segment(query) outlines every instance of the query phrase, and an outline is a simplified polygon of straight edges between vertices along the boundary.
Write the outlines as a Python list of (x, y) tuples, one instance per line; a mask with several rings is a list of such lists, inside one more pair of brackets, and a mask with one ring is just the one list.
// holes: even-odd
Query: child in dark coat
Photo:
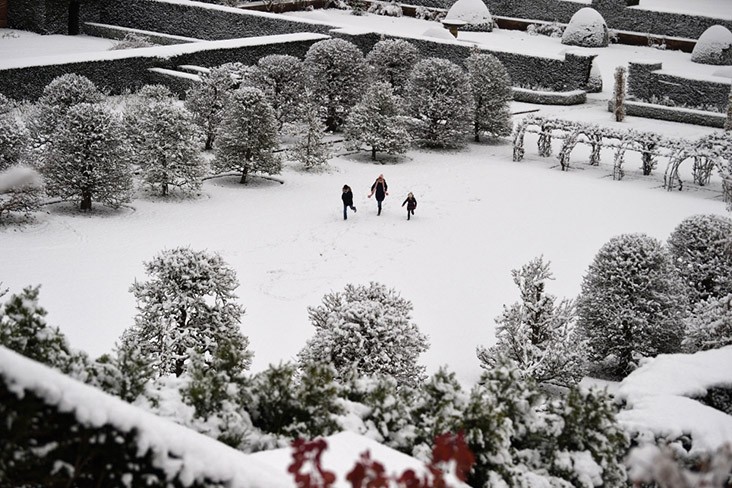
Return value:
[(410, 220), (410, 216), (413, 215), (417, 205), (417, 201), (412, 192), (409, 192), (407, 197), (404, 202), (403, 201), (402, 208), (406, 203), (407, 207), (407, 220)]
[(356, 212), (356, 208), (353, 204), (353, 194), (351, 189), (348, 185), (344, 185), (342, 191), (343, 212), (343, 216), (344, 220), (347, 220), (347, 210), (349, 207), (352, 211)]

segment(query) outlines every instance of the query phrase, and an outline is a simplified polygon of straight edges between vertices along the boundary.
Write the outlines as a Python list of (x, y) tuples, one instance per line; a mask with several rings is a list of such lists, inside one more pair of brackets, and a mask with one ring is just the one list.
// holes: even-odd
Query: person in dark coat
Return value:
[(407, 207), (407, 220), (410, 220), (410, 216), (413, 215), (417, 205), (417, 201), (412, 192), (409, 192), (407, 197), (402, 205), (403, 208), (406, 203)]
[(353, 194), (351, 189), (348, 185), (344, 185), (342, 191), (342, 196), (341, 196), (343, 203), (343, 216), (344, 220), (347, 220), (347, 212), (348, 208), (349, 208), (356, 213), (356, 208), (353, 204)]
[(376, 197), (378, 210), (377, 216), (381, 214), (382, 207), (382, 203), (385, 197), (388, 196), (388, 186), (383, 174), (380, 174), (374, 183), (371, 187), (371, 192), (368, 196), (370, 199), (375, 193)]

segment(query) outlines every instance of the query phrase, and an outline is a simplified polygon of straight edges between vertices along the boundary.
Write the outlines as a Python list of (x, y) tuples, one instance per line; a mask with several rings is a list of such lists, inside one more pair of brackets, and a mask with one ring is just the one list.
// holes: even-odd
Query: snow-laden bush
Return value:
[(716, 349), (732, 344), (732, 293), (722, 297), (711, 297), (696, 304), (685, 321), (686, 336), (683, 341), (684, 350), (691, 353), (711, 349)]
[(136, 33), (130, 32), (125, 35), (124, 38), (119, 41), (113, 46), (108, 50), (117, 50), (134, 49), (151, 47), (156, 45), (150, 41), (148, 37)]
[(262, 90), (245, 86), (232, 93), (223, 109), (221, 122), (217, 132), (218, 142), (215, 149), (215, 158), (212, 164), (213, 170), (217, 172), (235, 171), (241, 174), (240, 183), (244, 184), (248, 175), (254, 172), (262, 172), (268, 174), (278, 174), (281, 169), (281, 161), (273, 152), (278, 146), (278, 137), (277, 122), (274, 112)]
[(248, 339), (240, 332), (240, 319), (244, 311), (233, 291), (239, 286), (234, 270), (224, 262), (220, 255), (186, 248), (176, 248), (163, 251), (144, 265), (148, 280), (134, 283), (130, 289), (137, 301), (135, 323), (123, 336), (123, 346), (137, 348), (158, 375), (172, 374), (179, 376), (188, 370), (191, 353), (199, 354), (209, 367), (219, 348), (226, 344), (239, 349), (241, 370), (248, 367), (251, 354), (242, 352), (248, 349)]
[(288, 126), (288, 131), (292, 133), (295, 138), (295, 142), (288, 152), (289, 157), (293, 160), (301, 163), (306, 170), (322, 167), (326, 165), (331, 156), (331, 152), (328, 145), (324, 140), (326, 132), (325, 126), (320, 116), (320, 110), (314, 103), (306, 103), (300, 107), (301, 116), (299, 121)]
[(352, 107), (358, 102), (361, 97), (366, 75), (366, 64), (362, 53), (358, 47), (349, 41), (334, 38), (320, 41), (312, 45), (305, 56), (304, 65), (308, 83), (313, 92), (315, 101), (325, 110), (325, 122), (328, 130), (335, 131), (341, 127)]
[(668, 240), (668, 248), (673, 258), (673, 262), (686, 287), (692, 303), (704, 300), (711, 297), (719, 298), (732, 292), (732, 220), (726, 217), (717, 215), (695, 215), (685, 219), (674, 229)]
[(224, 107), (237, 84), (229, 69), (219, 67), (213, 69), (208, 73), (200, 75), (201, 81), (190, 88), (186, 93), (185, 106), (194, 116), (194, 121), (199, 125), (206, 135), (204, 148), (208, 150), (212, 149), (214, 144), (218, 127), (221, 122)]
[(149, 190), (166, 197), (171, 188), (175, 187), (187, 194), (198, 191), (208, 167), (199, 152), (201, 131), (195, 124), (191, 113), (170, 98), (160, 100), (148, 99), (146, 103), (141, 103), (130, 107), (125, 116), (128, 133), (135, 135), (131, 148), (131, 160), (138, 165), (141, 170), (143, 183)]
[(317, 331), (298, 355), (301, 366), (316, 362), (331, 363), (341, 376), (349, 374), (353, 369), (361, 375), (384, 374), (394, 377), (400, 385), (414, 385), (420, 383), (424, 377), (424, 367), (418, 364), (418, 356), (428, 348), (428, 340), (411, 320), (412, 304), (400, 296), (396, 291), (374, 281), (368, 285), (347, 285), (342, 292), (330, 292), (322, 298), (322, 305), (308, 308), (309, 319)]
[(12, 214), (19, 214), (23, 218), (29, 218), (32, 212), (36, 211), (39, 207), (41, 203), (41, 197), (43, 190), (43, 183), (42, 178), (38, 172), (31, 168), (17, 165), (0, 172), (0, 221), (5, 216), (9, 217)]
[(439, 58), (428, 58), (417, 63), (410, 76), (408, 87), (407, 113), (410, 117), (410, 131), (416, 143), (424, 146), (442, 148), (464, 146), (466, 135), (472, 132), (474, 105), (470, 81), (464, 70), (450, 61)]
[(387, 1), (374, 0), (366, 12), (371, 13), (378, 15), (397, 17), (401, 17), (403, 13), (401, 5), (394, 1)]
[(354, 106), (346, 120), (343, 131), (345, 139), (350, 147), (359, 148), (364, 145), (370, 148), (372, 159), (376, 160), (376, 152), (385, 152), (389, 154), (404, 154), (408, 149), (411, 139), (407, 126), (408, 120), (403, 114), (402, 101), (394, 92), (391, 85), (386, 82), (375, 82), (369, 86), (360, 102)]
[(679, 352), (683, 334), (683, 321), (687, 301), (683, 285), (674, 268), (671, 256), (658, 240), (643, 234), (625, 234), (613, 238), (600, 249), (583, 280), (581, 293), (577, 303), (578, 325), (588, 340), (588, 352), (590, 360), (606, 362), (603, 367), (613, 374), (626, 375), (634, 369), (642, 357), (649, 357), (664, 353)]
[(115, 208), (131, 200), (132, 180), (128, 160), (128, 152), (120, 118), (117, 113), (100, 104), (80, 103), (69, 108), (59, 122), (50, 139), (51, 148), (42, 171), (45, 178), (46, 192), (63, 200), (78, 202), (81, 210), (90, 211), (94, 201)]
[(691, 55), (691, 61), (702, 64), (719, 65), (732, 65), (732, 32), (724, 26), (718, 25), (713, 25), (703, 32), (697, 41)]
[(486, 133), (492, 137), (501, 137), (510, 135), (513, 127), (511, 119), (509, 103), (512, 99), (511, 81), (507, 71), (501, 62), (491, 54), (475, 51), (465, 60), (475, 105), (474, 118), (474, 133), (475, 141), (479, 142), (481, 133)]
[(410, 73), (419, 58), (419, 53), (416, 47), (408, 41), (401, 39), (385, 39), (376, 43), (366, 57), (366, 62), (368, 66), (371, 80), (389, 82), (397, 95), (404, 96)]
[(28, 149), (29, 139), (29, 133), (24, 124), (11, 113), (2, 113), (0, 110), (0, 172), (22, 161)]
[(481, 0), (457, 0), (449, 9), (445, 17), (446, 19), (464, 21), (466, 24), (460, 28), (467, 31), (478, 31), (489, 32), (493, 30), (493, 19), (486, 4)]
[(504, 356), (512, 359), (522, 376), (532, 379), (538, 383), (546, 383), (564, 386), (575, 385), (583, 376), (586, 345), (576, 332), (574, 324), (574, 303), (570, 300), (564, 299), (555, 305), (556, 298), (545, 291), (546, 281), (553, 279), (548, 263), (541, 256), (518, 269), (512, 270), (513, 281), (519, 289), (521, 301), (504, 308), (503, 314), (495, 319), (497, 344), (490, 348), (478, 347), (477, 354), (483, 368), (491, 369), (502, 364)]
[(572, 17), (562, 35), (562, 44), (583, 47), (607, 47), (609, 43), (609, 32), (605, 21), (601, 14), (596, 10), (590, 7), (585, 7), (576, 12)]
[(296, 121), (300, 117), (301, 107), (306, 100), (305, 91), (305, 79), (303, 63), (299, 58), (289, 55), (281, 55), (277, 54), (265, 56), (259, 59), (256, 66), (249, 76), (254, 87), (258, 88), (263, 91), (273, 109), (280, 130), (285, 123)]

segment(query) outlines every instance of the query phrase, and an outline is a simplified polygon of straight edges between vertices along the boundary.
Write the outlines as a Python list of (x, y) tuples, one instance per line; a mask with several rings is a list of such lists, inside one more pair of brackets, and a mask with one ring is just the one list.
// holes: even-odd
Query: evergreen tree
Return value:
[(65, 116), (59, 123), (53, 136), (50, 154), (43, 168), (46, 184), (46, 190), (49, 195), (80, 202), (80, 210), (91, 210), (93, 200), (112, 207), (117, 207), (130, 200), (132, 182), (120, 120), (116, 114), (102, 105), (82, 103), (70, 108)]
[(428, 349), (428, 340), (411, 321), (412, 303), (400, 297), (396, 291), (373, 281), (369, 286), (346, 285), (344, 291), (330, 293), (324, 296), (322, 305), (308, 308), (310, 320), (316, 330), (315, 336), (310, 339), (298, 355), (301, 365), (317, 362), (331, 363), (342, 377), (354, 368), (359, 374), (384, 374), (393, 376), (400, 385), (415, 385), (421, 382), (424, 376), (424, 367), (417, 364), (418, 355)]
[(278, 174), (281, 169), (281, 161), (272, 153), (277, 147), (278, 130), (273, 110), (262, 91), (251, 87), (243, 87), (233, 93), (223, 111), (223, 116), (218, 132), (219, 141), (216, 148), (216, 156), (213, 162), (213, 169), (218, 172), (235, 171), (242, 173), (240, 183), (245, 184), (248, 173), (255, 172), (263, 172), (269, 174)]
[(706, 300), (696, 303), (691, 312), (684, 322), (686, 333), (683, 343), (684, 351), (691, 353), (704, 350), (721, 348), (732, 344), (732, 293), (721, 298), (711, 297)]
[(0, 345), (12, 350), (29, 358), (78, 377), (85, 361), (84, 355), (73, 352), (70, 347), (65, 336), (57, 327), (49, 326), (46, 320), (47, 311), (39, 305), (39, 286), (26, 288), (19, 294), (12, 294), (0, 310)]
[(503, 65), (495, 56), (491, 54), (475, 51), (465, 60), (475, 105), (474, 120), (474, 133), (475, 141), (479, 142), (481, 133), (487, 133), (493, 137), (501, 137), (510, 135), (512, 131), (512, 125), (509, 104), (513, 98), (510, 78), (507, 71)]
[(127, 126), (134, 128), (131, 132), (138, 135), (132, 145), (132, 158), (141, 167), (143, 183), (152, 191), (156, 191), (163, 196), (168, 195), (170, 187), (177, 187), (187, 193), (197, 191), (200, 187), (207, 167), (199, 152), (199, 131), (193, 120), (192, 115), (185, 109), (176, 105), (171, 98), (150, 99), (148, 103), (136, 105), (128, 112), (126, 118)]
[(448, 60), (437, 58), (429, 58), (418, 62), (411, 73), (408, 85), (407, 113), (411, 118), (411, 132), (415, 142), (424, 146), (442, 148), (463, 146), (465, 137), (472, 129), (474, 106), (469, 79), (463, 69)]
[(125, 401), (131, 403), (135, 401), (143, 395), (154, 376), (154, 372), (141, 352), (137, 344), (123, 341), (121, 345), (116, 346), (113, 354), (104, 354), (88, 365), (88, 383), (108, 393), (119, 397)]
[(720, 298), (732, 292), (732, 243), (729, 239), (732, 234), (732, 220), (723, 216), (711, 215), (695, 215), (685, 219), (674, 229), (668, 240), (668, 248), (673, 258), (673, 262), (685, 285), (692, 303), (705, 300), (711, 297)]
[(34, 146), (41, 147), (46, 144), (54, 133), (59, 122), (64, 118), (71, 107), (83, 103), (98, 103), (105, 99), (103, 95), (92, 81), (83, 76), (71, 73), (60, 76), (51, 81), (44, 89), (34, 108), (29, 115), (28, 124)]
[(294, 133), (296, 140), (289, 152), (290, 157), (294, 160), (304, 165), (305, 169), (310, 169), (326, 165), (328, 160), (331, 156), (331, 151), (324, 141), (325, 131), (325, 127), (321, 119), (319, 112), (318, 107), (311, 103), (307, 103), (300, 109), (302, 113), (301, 123), (297, 124), (292, 124), (292, 129)]
[(366, 62), (369, 68), (371, 81), (391, 83), (396, 95), (405, 96), (410, 73), (419, 59), (419, 53), (416, 47), (408, 41), (401, 39), (383, 39), (377, 42), (366, 57)]
[(407, 127), (407, 118), (402, 115), (401, 100), (395, 95), (392, 86), (385, 82), (375, 82), (369, 86), (360, 102), (354, 107), (346, 120), (344, 128), (344, 136), (350, 145), (357, 147), (363, 144), (370, 147), (372, 159), (376, 161), (376, 152), (384, 152), (391, 154), (402, 154), (407, 151), (410, 141), (410, 137)]
[(243, 309), (236, 301), (234, 290), (239, 286), (234, 270), (229, 267), (219, 255), (185, 248), (176, 248), (162, 252), (151, 261), (143, 264), (150, 280), (143, 282), (135, 282), (130, 289), (137, 301), (137, 313), (134, 326), (125, 333), (122, 344), (123, 348), (139, 348), (141, 356), (150, 364), (157, 375), (174, 374), (178, 377), (187, 370), (187, 360), (192, 353), (203, 355), (205, 362), (210, 366), (222, 344), (235, 349), (244, 355), (241, 360), (241, 368), (248, 367), (248, 339), (241, 333), (239, 324)]
[(338, 130), (344, 122), (346, 117), (354, 105), (359, 101), (364, 84), (366, 72), (366, 66), (362, 52), (351, 42), (341, 39), (334, 38), (317, 42), (311, 46), (306, 55), (304, 64), (307, 82), (312, 88), (315, 101), (325, 111), (325, 123), (328, 130), (333, 131)]
[(577, 303), (578, 325), (588, 339), (589, 358), (598, 361), (611, 360), (610, 369), (617, 374), (625, 375), (634, 369), (639, 356), (654, 356), (658, 354), (678, 352), (683, 334), (683, 321), (686, 302), (683, 286), (674, 269), (670, 255), (657, 240), (643, 234), (625, 234), (613, 238), (600, 249), (583, 280), (582, 291)]
[(292, 122), (298, 120), (302, 105), (309, 98), (305, 92), (305, 79), (303, 62), (296, 57), (289, 55), (276, 55), (264, 56), (258, 60), (256, 68), (251, 75), (253, 86), (263, 91), (274, 111), (274, 115), (278, 122), (278, 128), (281, 129), (285, 123)]
[(204, 150), (211, 150), (214, 144), (218, 128), (223, 116), (223, 110), (231, 94), (235, 89), (238, 83), (228, 67), (213, 68), (209, 73), (200, 75), (201, 81), (193, 86), (186, 92), (185, 107), (193, 114), (195, 123), (199, 125), (206, 136)]
[(506, 356), (514, 362), (523, 376), (530, 377), (538, 383), (547, 383), (564, 386), (576, 384), (583, 377), (584, 355), (585, 344), (575, 332), (574, 323), (574, 305), (572, 301), (564, 299), (555, 305), (556, 297), (545, 292), (545, 283), (553, 278), (548, 262), (539, 257), (518, 269), (512, 270), (513, 281), (519, 288), (521, 301), (504, 308), (503, 314), (495, 320), (497, 324), (496, 331), (497, 345), (488, 349), (482, 347), (478, 347), (478, 355), (483, 367), (490, 369), (500, 362), (500, 356)]

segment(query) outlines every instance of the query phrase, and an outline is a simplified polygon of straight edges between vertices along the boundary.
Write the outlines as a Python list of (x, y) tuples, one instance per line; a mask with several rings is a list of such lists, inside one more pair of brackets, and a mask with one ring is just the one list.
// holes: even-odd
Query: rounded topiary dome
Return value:
[(719, 65), (732, 65), (732, 32), (725, 27), (720, 25), (715, 25), (708, 28), (699, 38), (691, 54), (691, 61), (702, 64)]
[(445, 19), (454, 20), (458, 20), (466, 22), (465, 26), (460, 30), (491, 32), (493, 27), (493, 20), (488, 8), (482, 0), (457, 0), (447, 12)]
[(609, 35), (607, 26), (604, 19), (601, 14), (594, 9), (589, 7), (585, 7), (576, 12), (572, 17), (563, 34), (562, 39), (562, 44), (584, 47), (606, 47), (609, 43)]

